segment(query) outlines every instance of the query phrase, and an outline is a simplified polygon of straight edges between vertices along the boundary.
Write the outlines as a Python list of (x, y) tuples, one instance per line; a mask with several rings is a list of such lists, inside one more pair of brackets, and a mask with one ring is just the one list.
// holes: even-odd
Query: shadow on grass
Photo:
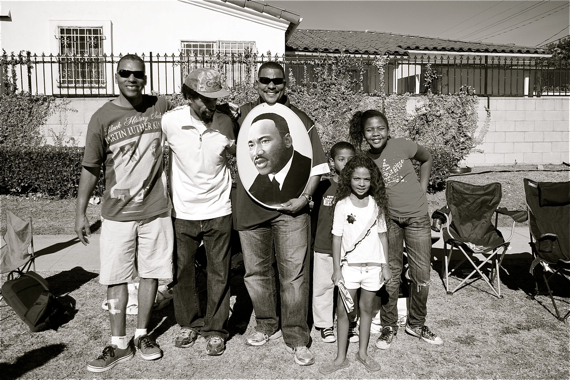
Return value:
[(47, 346), (32, 350), (19, 357), (13, 364), (4, 363), (0, 363), (0, 373), (2, 373), (2, 379), (8, 380), (9, 379), (16, 379), (28, 372), (42, 366), (62, 353), (67, 347), (65, 344), (54, 344)]
[[(41, 249), (35, 252), (35, 256), (37, 257), (52, 254), (60, 251), (75, 244), (79, 243), (79, 238), (73, 238), (68, 241), (57, 243), (47, 247)], [(98, 220), (89, 226), (92, 234), (101, 228), (101, 222), (102, 221)]]
[(70, 293), (78, 289), (83, 285), (100, 275), (96, 273), (87, 271), (81, 267), (77, 266), (69, 270), (60, 272), (45, 279), (49, 282), (51, 292), (56, 296)]

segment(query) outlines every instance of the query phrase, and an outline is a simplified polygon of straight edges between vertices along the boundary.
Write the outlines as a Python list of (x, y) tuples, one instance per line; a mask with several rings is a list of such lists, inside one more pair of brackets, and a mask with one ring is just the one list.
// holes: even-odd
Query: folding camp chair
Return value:
[[(8, 274), (8, 280), (13, 278), (15, 274), (20, 275), (28, 271), (32, 268), (35, 272), (35, 256), (33, 244), (33, 239), (32, 220), (25, 221), (14, 215), (11, 211), (7, 211), (6, 216), (7, 214), (6, 232), (3, 237), (5, 243), (0, 249), (0, 274)], [(2, 299), (0, 294), (0, 300)]]
[[(563, 317), (559, 312), (548, 281), (555, 275), (559, 275), (570, 281), (570, 251), (569, 247), (570, 223), (570, 182), (537, 182), (524, 178), (524, 186), (529, 220), (530, 244), (534, 258), (529, 272), (534, 275), (534, 268), (540, 265), (543, 279), (555, 309), (557, 319), (566, 322), (570, 314), (570, 309)], [(533, 299), (539, 292), (537, 276), (534, 276), (535, 282), (535, 290), (529, 297)], [(546, 272), (551, 272), (547, 277)]]
[[(489, 286), (497, 296), (501, 298), (500, 268), (514, 231), (515, 222), (523, 222), (526, 218), (526, 211), (509, 211), (504, 208), (498, 208), (502, 195), (501, 186), (498, 182), (485, 185), (473, 185), (456, 181), (448, 181), (446, 192), (447, 206), (434, 212), (432, 218), (442, 220), (442, 235), (444, 242), (445, 262), (445, 287), (448, 294), (452, 294), (469, 281), (473, 275), (478, 274)], [(473, 266), (474, 270), (451, 291), (449, 284), (449, 278), (466, 260)], [(497, 227), (498, 214), (509, 215), (513, 220), (510, 236), (506, 241)], [(458, 248), (464, 257), (451, 271), (449, 265), (454, 248)], [(492, 261), (490, 277), (482, 271), (483, 267)], [(475, 254), (484, 256), (484, 260), (477, 265), (473, 259)], [(496, 275), (497, 281), (497, 287), (492, 286)], [(491, 222), (495, 214), (495, 224)]]

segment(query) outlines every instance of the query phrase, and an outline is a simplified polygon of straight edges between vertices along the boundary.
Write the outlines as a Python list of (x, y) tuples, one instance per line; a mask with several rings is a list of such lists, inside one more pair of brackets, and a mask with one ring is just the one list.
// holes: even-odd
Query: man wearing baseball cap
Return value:
[[(222, 355), (229, 332), (223, 327), (229, 315), (230, 295), (229, 288), (230, 254), (230, 237), (232, 229), (232, 213), (230, 197), (232, 181), (226, 158), (226, 152), (235, 155), (235, 138), (232, 119), (216, 110), (217, 98), (230, 95), (222, 86), (219, 72), (209, 68), (194, 69), (186, 78), (182, 87), (182, 93), (187, 103), (166, 113), (162, 120), (162, 128), (171, 151), (170, 186), (173, 204), (173, 216), (176, 244), (175, 285), (173, 289), (175, 317), (180, 329), (175, 341), (175, 347), (184, 348), (192, 346), (200, 334), (207, 340), (206, 351), (208, 355)], [(203, 240), (207, 262), (207, 308), (205, 317), (201, 314), (199, 295), (196, 289), (195, 272), (195, 254)]]

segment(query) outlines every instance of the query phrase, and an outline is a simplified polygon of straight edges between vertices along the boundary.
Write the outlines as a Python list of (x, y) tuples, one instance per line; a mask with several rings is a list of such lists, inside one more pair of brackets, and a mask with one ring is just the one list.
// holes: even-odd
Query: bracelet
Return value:
[(305, 197), (309, 203), (312, 201), (312, 196), (306, 193), (303, 193), (301, 196)]

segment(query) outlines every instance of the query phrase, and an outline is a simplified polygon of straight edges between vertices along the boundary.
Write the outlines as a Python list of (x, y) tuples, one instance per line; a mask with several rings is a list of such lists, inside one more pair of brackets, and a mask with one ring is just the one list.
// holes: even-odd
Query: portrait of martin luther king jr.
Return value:
[(270, 206), (277, 206), (301, 195), (309, 179), (311, 168), (311, 159), (294, 150), (292, 139), (287, 122), (283, 117), (275, 113), (265, 113), (256, 117), (249, 128), (248, 139), (249, 155), (255, 167), (259, 173), (249, 189), (250, 195), (263, 204)]

